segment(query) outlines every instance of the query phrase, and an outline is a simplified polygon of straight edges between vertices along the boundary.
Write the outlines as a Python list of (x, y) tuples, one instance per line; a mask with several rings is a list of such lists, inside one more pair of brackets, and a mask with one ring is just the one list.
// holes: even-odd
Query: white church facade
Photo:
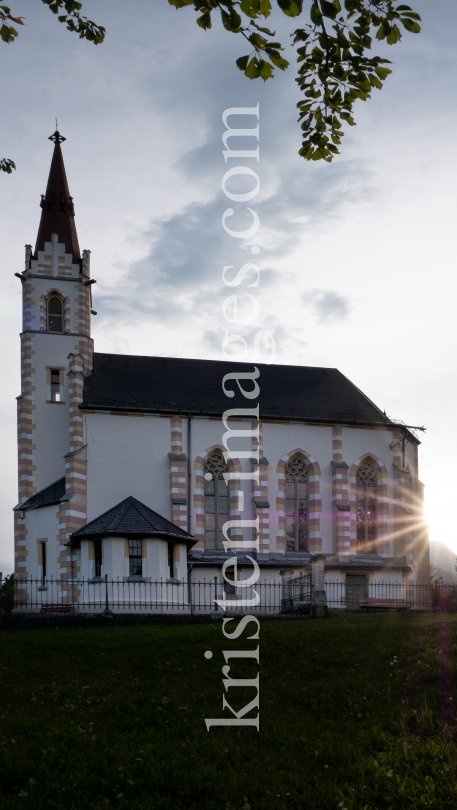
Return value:
[[(423, 519), (423, 486), (418, 477), (418, 436), (407, 427), (392, 421), (337, 369), (95, 353), (91, 333), (93, 283), (88, 249), (80, 252), (61, 148), (62, 137), (56, 132), (51, 166), (35, 250), (27, 244), (24, 271), (16, 274), (22, 283), (21, 392), (18, 398), (18, 503), (15, 508), (15, 573), (17, 581), (40, 580), (45, 595), (49, 578), (62, 582), (60, 600), (78, 603), (78, 579), (95, 582), (104, 577), (121, 582), (183, 582), (217, 578), (222, 583), (222, 564), (236, 549), (242, 579), (246, 552), (255, 557), (263, 579), (272, 581), (309, 571), (313, 560), (323, 559), (326, 577), (343, 583), (357, 576), (366, 581), (429, 582), (428, 538)], [(227, 421), (227, 410), (239, 411)], [(233, 548), (223, 548), (229, 537)]]

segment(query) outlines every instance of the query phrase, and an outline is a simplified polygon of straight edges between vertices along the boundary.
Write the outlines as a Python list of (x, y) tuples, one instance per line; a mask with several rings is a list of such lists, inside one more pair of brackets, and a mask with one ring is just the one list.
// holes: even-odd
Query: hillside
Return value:
[(457, 555), (442, 541), (430, 542), (430, 558), (431, 564), (435, 566), (438, 572), (438, 576), (442, 576), (444, 582), (447, 582), (451, 584), (457, 583), (457, 575), (455, 569)]

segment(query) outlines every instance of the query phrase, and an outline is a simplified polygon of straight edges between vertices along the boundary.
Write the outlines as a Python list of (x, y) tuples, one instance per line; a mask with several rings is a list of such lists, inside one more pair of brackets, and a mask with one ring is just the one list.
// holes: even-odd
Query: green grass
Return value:
[[(376, 810), (457, 807), (456, 751), (453, 739), (456, 713), (451, 681), (457, 638), (457, 616), (344, 615), (317, 621), (261, 622), (259, 642), (224, 639), (220, 624), (203, 625), (7, 630), (0, 632), (0, 806), (5, 810), (140, 808), (146, 810), (274, 810)], [(222, 650), (250, 649), (260, 643), (260, 732), (252, 728), (217, 728), (207, 732), (203, 718), (230, 716), (222, 711)], [(255, 677), (256, 663), (232, 659), (231, 677)], [(230, 688), (228, 700), (238, 710), (254, 696), (254, 689)], [(203, 657), (207, 648), (215, 653), (210, 661)]]

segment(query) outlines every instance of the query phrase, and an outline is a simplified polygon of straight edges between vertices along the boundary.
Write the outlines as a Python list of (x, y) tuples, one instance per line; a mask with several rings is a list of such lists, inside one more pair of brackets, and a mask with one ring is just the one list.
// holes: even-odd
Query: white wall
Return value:
[(58, 521), (57, 516), (58, 508), (58, 504), (55, 504), (26, 511), (27, 521), (27, 547), (28, 551), (27, 564), (27, 570), (30, 578), (37, 578), (41, 576), (41, 566), (38, 565), (38, 557), (37, 540), (47, 538), (47, 577), (51, 577), (55, 578), (60, 575), (57, 561), (59, 545), (57, 540), (58, 530)]
[(97, 414), (84, 414), (84, 440), (87, 445), (87, 513), (89, 522), (131, 495), (167, 519), (171, 520), (170, 463), (168, 456), (170, 449), (170, 422), (168, 418)]
[[(37, 479), (37, 490), (39, 491), (65, 474), (65, 467), (64, 456), (70, 449), (69, 436), (68, 374), (68, 354), (74, 351), (75, 337), (45, 333), (37, 333), (35, 337), (35, 382), (36, 426), (35, 436), (37, 467), (36, 473)], [(64, 377), (64, 403), (47, 403), (46, 366), (65, 368)]]

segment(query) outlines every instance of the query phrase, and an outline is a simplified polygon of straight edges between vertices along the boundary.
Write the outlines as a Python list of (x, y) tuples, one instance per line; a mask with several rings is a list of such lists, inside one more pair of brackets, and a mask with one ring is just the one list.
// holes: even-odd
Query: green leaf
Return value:
[(314, 25), (321, 25), (322, 23), (322, 15), (318, 6), (314, 3), (313, 3), (310, 10), (310, 18)]
[(260, 0), (241, 0), (240, 6), (240, 10), (245, 14), (250, 17), (254, 19), (258, 16), (260, 3)]
[(249, 61), (249, 55), (247, 56), (243, 56), (236, 60), (236, 64), (239, 69), (244, 72), (245, 71)]
[(212, 26), (211, 17), (211, 13), (207, 12), (197, 19), (197, 24), (202, 28), (206, 30), (206, 29), (210, 29)]
[(369, 78), (370, 85), (377, 88), (381, 90), (382, 88), (382, 84), (380, 80), (374, 74), (370, 73)]
[(262, 50), (264, 51), (266, 42), (264, 38), (257, 34), (258, 33), (253, 32), (248, 38), (249, 42), (257, 49)]
[(0, 170), (6, 173), (11, 174), (13, 169), (16, 169), (16, 166), (14, 162), (10, 159), (0, 159)]
[(240, 31), (242, 22), (241, 17), (232, 9), (229, 15), (225, 10), (221, 10), (221, 16), (223, 24), (226, 30), (236, 33)]
[(416, 22), (407, 18), (402, 17), (400, 21), (407, 30), (412, 33), (420, 33), (421, 29), (421, 26)]
[(270, 0), (260, 0), (260, 8), (259, 10), (261, 15), (265, 17), (265, 18), (269, 16), (271, 12), (271, 4)]
[(394, 25), (391, 30), (387, 37), (387, 43), (391, 45), (396, 44), (401, 38), (401, 33), (397, 25)]
[(272, 65), (268, 62), (261, 60), (259, 64), (259, 69), (260, 77), (265, 81), (274, 75), (274, 69)]
[(337, 8), (334, 3), (330, 2), (327, 0), (321, 0), (321, 3), (320, 3), (323, 15), (332, 19), (336, 19), (335, 18), (340, 8)]
[(390, 69), (377, 66), (375, 69), (376, 74), (383, 80), (385, 80), (389, 74), (393, 73)]
[(259, 77), (260, 75), (258, 67), (258, 61), (256, 57), (253, 57), (244, 72), (246, 76), (252, 80)]
[(276, 0), (283, 13), (290, 17), (295, 17), (300, 15), (302, 11), (303, 4), (303, 0)]
[(270, 59), (273, 64), (277, 67), (282, 70), (284, 70), (289, 66), (289, 62), (285, 59), (281, 57), (276, 56), (271, 53), (268, 53)]

